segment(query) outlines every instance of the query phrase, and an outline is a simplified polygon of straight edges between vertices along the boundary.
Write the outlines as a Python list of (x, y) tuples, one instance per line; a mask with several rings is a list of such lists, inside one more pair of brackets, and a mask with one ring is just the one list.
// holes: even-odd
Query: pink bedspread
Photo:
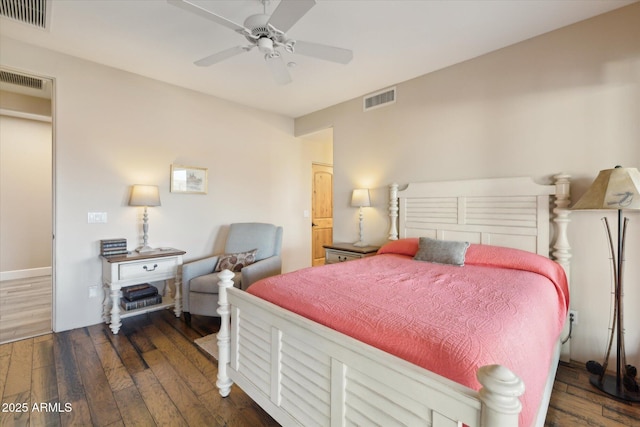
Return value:
[(251, 286), (248, 292), (331, 328), (476, 390), (480, 388), (475, 372), (481, 365), (503, 364), (523, 379), (526, 388), (520, 420), (520, 426), (531, 426), (540, 403), (554, 346), (562, 329), (568, 305), (568, 292), (564, 272), (559, 265), (543, 257), (526, 252), (484, 245), (471, 245), (467, 252), (465, 266), (459, 267), (414, 261), (404, 249), (395, 251), (393, 247), (386, 253), (360, 260), (305, 269), (259, 281)]

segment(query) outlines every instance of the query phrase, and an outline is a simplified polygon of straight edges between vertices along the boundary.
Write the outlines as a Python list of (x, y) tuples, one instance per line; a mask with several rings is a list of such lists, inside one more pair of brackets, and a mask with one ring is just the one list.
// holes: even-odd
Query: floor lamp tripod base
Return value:
[[(605, 393), (619, 400), (630, 402), (640, 402), (640, 390), (637, 380), (637, 369), (633, 366), (626, 363), (624, 340), (623, 291), (623, 267), (627, 226), (628, 218), (623, 221), (622, 210), (618, 210), (618, 237), (617, 254), (614, 250), (613, 241), (607, 218), (603, 218), (611, 253), (611, 258), (613, 265), (615, 288), (613, 323), (611, 327), (611, 333), (608, 344), (608, 348), (602, 365), (594, 361), (589, 361), (586, 366), (591, 375), (590, 382), (593, 386)], [(615, 375), (606, 374), (610, 353), (614, 343), (614, 337), (616, 342), (616, 368)]]
[(604, 375), (601, 380), (599, 375), (592, 375), (589, 382), (595, 387), (607, 394), (617, 399), (629, 402), (640, 402), (640, 392), (635, 392), (626, 390), (622, 382), (622, 379), (618, 380), (615, 375)]

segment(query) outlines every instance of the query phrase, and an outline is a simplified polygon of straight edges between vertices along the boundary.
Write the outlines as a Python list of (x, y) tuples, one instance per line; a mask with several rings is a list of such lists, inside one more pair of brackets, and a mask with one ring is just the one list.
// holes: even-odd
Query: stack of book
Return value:
[(127, 248), (127, 243), (126, 239), (122, 238), (118, 238), (116, 239), (110, 239), (100, 240), (101, 255), (107, 257), (123, 255), (128, 253)]
[(157, 288), (149, 284), (140, 284), (124, 287), (121, 290), (122, 294), (121, 305), (124, 310), (130, 310), (147, 307), (161, 303), (162, 303), (162, 297), (158, 292)]

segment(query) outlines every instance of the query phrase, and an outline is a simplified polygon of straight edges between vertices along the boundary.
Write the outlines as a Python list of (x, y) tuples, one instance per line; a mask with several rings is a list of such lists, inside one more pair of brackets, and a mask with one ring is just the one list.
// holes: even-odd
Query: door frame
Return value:
[[(56, 332), (55, 326), (56, 314), (56, 246), (55, 242), (56, 228), (56, 151), (56, 95), (57, 85), (56, 78), (39, 72), (30, 71), (0, 64), (0, 69), (19, 74), (22, 74), (50, 81), (51, 85), (51, 95), (49, 100), (51, 107), (51, 118), (35, 114), (16, 112), (10, 113), (6, 115), (33, 120), (50, 121), (51, 125), (51, 174), (50, 181), (51, 191), (50, 195), (51, 199), (51, 239), (50, 243), (51, 247), (51, 293), (51, 331)], [(10, 110), (2, 110), (5, 113)]]
[(332, 196), (332, 201), (331, 199), (332, 207), (332, 242), (333, 240), (333, 220), (334, 216), (333, 207), (333, 173), (334, 165), (332, 164), (321, 162), (312, 161), (311, 170), (311, 192), (312, 198), (311, 203), (312, 203), (311, 226), (311, 265), (313, 266), (317, 258), (314, 255), (314, 250), (315, 242), (313, 236), (314, 230), (314, 226), (313, 222), (314, 218), (313, 209), (314, 187), (314, 170), (315, 166), (326, 167), (331, 168), (332, 182), (331, 188)]

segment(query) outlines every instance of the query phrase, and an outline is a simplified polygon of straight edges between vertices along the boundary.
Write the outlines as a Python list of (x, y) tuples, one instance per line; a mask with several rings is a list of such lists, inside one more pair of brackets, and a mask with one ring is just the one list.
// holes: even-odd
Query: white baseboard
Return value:
[(21, 270), (16, 270), (10, 271), (0, 272), (0, 281), (20, 279), (36, 277), (45, 276), (51, 275), (52, 270), (51, 267), (39, 267), (41, 268), (36, 268)]

